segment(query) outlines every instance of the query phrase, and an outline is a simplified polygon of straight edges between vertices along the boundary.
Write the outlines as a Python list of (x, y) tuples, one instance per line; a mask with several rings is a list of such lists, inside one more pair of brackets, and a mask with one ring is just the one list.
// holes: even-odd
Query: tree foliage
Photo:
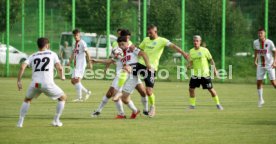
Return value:
[[(16, 22), (16, 20), (18, 20), (20, 14), (21, 6), (21, 0), (10, 0), (10, 25)], [(7, 15), (6, 10), (6, 0), (0, 0), (0, 20), (1, 18), (0, 23), (0, 32), (5, 32), (6, 30), (6, 13)]]

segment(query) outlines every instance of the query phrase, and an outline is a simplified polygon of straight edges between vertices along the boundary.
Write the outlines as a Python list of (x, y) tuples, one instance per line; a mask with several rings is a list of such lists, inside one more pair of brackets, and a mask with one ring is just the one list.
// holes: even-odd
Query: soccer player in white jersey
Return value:
[[(91, 93), (91, 91), (87, 89), (82, 85), (81, 80), (83, 77), (85, 73), (85, 69), (88, 62), (88, 68), (92, 68), (92, 65), (90, 61), (90, 57), (89, 53), (87, 49), (87, 45), (85, 41), (81, 39), (81, 35), (79, 30), (78, 29), (74, 29), (72, 33), (73, 33), (75, 41), (75, 44), (73, 52), (69, 61), (68, 65), (69, 67), (71, 63), (74, 59), (74, 67), (72, 75), (71, 82), (75, 87), (77, 95), (75, 100), (72, 101), (76, 102), (80, 102), (85, 101), (90, 97)], [(84, 92), (86, 94), (84, 98), (82, 96), (82, 92)]]
[(266, 73), (267, 72), (272, 85), (276, 88), (275, 74), (276, 60), (276, 54), (275, 50), (276, 50), (273, 42), (265, 37), (265, 30), (263, 29), (259, 29), (258, 32), (258, 39), (254, 41), (253, 46), (254, 46), (255, 54), (254, 61), (257, 68), (257, 88), (259, 99), (258, 103), (258, 107), (262, 107), (263, 103), (264, 104), (262, 83)]
[(128, 106), (132, 111), (132, 113), (130, 117), (131, 119), (135, 119), (136, 117), (140, 112), (135, 106), (133, 102), (130, 97), (131, 92), (132, 93), (136, 86), (139, 80), (140, 79), (136, 76), (132, 75), (132, 68), (137, 65), (139, 56), (140, 57), (142, 57), (144, 61), (147, 68), (147, 69), (151, 69), (151, 68), (148, 57), (144, 52), (137, 48), (132, 46), (130, 48), (127, 42), (127, 37), (123, 36), (121, 37), (119, 37), (117, 41), (118, 41), (119, 46), (124, 52), (124, 57), (122, 60), (124, 64), (124, 68), (123, 69), (129, 73), (128, 77), (122, 88), (122, 92), (118, 92), (113, 98), (113, 99), (115, 102), (119, 100), (120, 99), (122, 100), (124, 104), (128, 105)]
[[(123, 64), (122, 60), (123, 56), (122, 57), (123, 52), (121, 48), (117, 47), (112, 49), (112, 59), (104, 60), (93, 60), (93, 62), (107, 64), (107, 67), (109, 67), (109, 65), (115, 63), (116, 67), (116, 76), (113, 81), (112, 84), (107, 92), (105, 96), (104, 95), (100, 104), (97, 109), (93, 112), (91, 116), (94, 117), (96, 117), (100, 115), (102, 110), (107, 103), (109, 99), (115, 95), (120, 89), (120, 88), (119, 84), (118, 84), (121, 71), (123, 68)], [(135, 87), (141, 96), (141, 101), (144, 107), (143, 112), (144, 115), (148, 115), (148, 100), (146, 95), (145, 88), (143, 85), (141, 80), (139, 79), (138, 79), (136, 87)], [(118, 115), (115, 117), (118, 119), (125, 118), (124, 111), (122, 107), (122, 103), (121, 100), (115, 101), (118, 112)], [(124, 36), (127, 36), (128, 46), (132, 45), (129, 42), (129, 35), (126, 31), (126, 35)], [(122, 32), (123, 36), (124, 34), (124, 29)]]
[(38, 52), (33, 54), (22, 64), (18, 74), (17, 84), (19, 91), (22, 90), (22, 84), (21, 82), (22, 76), (27, 66), (30, 66), (32, 69), (32, 81), (27, 91), (27, 93), (23, 103), (21, 107), (19, 120), (16, 127), (23, 127), (24, 118), (29, 108), (31, 100), (36, 97), (43, 93), (48, 96), (54, 100), (58, 100), (56, 110), (56, 114), (52, 123), (53, 126), (62, 126), (62, 123), (60, 121), (60, 117), (64, 108), (66, 97), (64, 93), (54, 82), (54, 67), (57, 69), (58, 73), (62, 80), (65, 80), (65, 77), (63, 73), (63, 69), (56, 53), (48, 49), (49, 47), (49, 40), (46, 38), (39, 38), (37, 41), (38, 48)]

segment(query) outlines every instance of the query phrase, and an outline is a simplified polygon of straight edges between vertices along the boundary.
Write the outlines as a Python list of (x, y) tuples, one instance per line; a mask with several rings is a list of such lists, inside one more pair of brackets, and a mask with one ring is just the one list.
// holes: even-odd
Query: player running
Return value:
[(195, 88), (202, 86), (203, 89), (208, 89), (213, 98), (216, 103), (217, 109), (222, 110), (223, 110), (223, 108), (220, 103), (216, 92), (214, 88), (213, 87), (212, 82), (210, 77), (209, 62), (209, 60), (211, 64), (214, 69), (214, 73), (216, 76), (217, 72), (214, 60), (213, 60), (211, 55), (208, 49), (200, 46), (201, 44), (201, 37), (197, 35), (193, 37), (194, 48), (191, 49), (189, 53), (190, 59), (189, 66), (187, 67), (192, 68), (191, 78), (189, 84), (190, 104), (189, 108), (191, 109), (195, 109), (196, 102), (195, 97)]
[(37, 41), (38, 48), (38, 52), (33, 54), (24, 62), (23, 62), (19, 71), (18, 76), (17, 84), (19, 91), (22, 90), (22, 84), (21, 82), (22, 76), (27, 66), (30, 66), (32, 69), (32, 81), (29, 87), (25, 98), (20, 110), (20, 115), (19, 120), (16, 127), (23, 127), (24, 118), (29, 108), (31, 100), (36, 97), (43, 93), (48, 96), (54, 100), (58, 100), (56, 111), (52, 125), (60, 127), (64, 124), (60, 121), (60, 117), (64, 108), (65, 103), (66, 99), (66, 95), (64, 93), (54, 82), (54, 67), (56, 68), (61, 79), (65, 81), (65, 77), (63, 73), (63, 69), (56, 53), (50, 50), (48, 50), (49, 46), (49, 40), (46, 38), (39, 38)]
[(256, 71), (257, 77), (257, 88), (259, 99), (258, 103), (258, 107), (262, 107), (263, 103), (264, 105), (263, 92), (263, 80), (265, 77), (267, 71), (271, 83), (274, 87), (275, 89), (276, 87), (275, 75), (276, 59), (276, 54), (275, 50), (276, 50), (273, 42), (265, 37), (265, 30), (263, 29), (259, 29), (258, 31), (258, 35), (259, 39), (258, 39), (253, 42), (254, 50), (255, 50), (254, 61), (257, 68), (257, 73)]
[(150, 64), (152, 68), (151, 70), (148, 70), (144, 61), (140, 58), (137, 64), (134, 68), (133, 71), (133, 75), (137, 76), (139, 74), (143, 75), (145, 77), (144, 79), (146, 86), (146, 91), (149, 101), (150, 107), (149, 116), (152, 117), (155, 115), (155, 96), (153, 92), (154, 83), (155, 75), (156, 71), (158, 70), (159, 62), (161, 56), (165, 47), (168, 47), (180, 53), (184, 56), (185, 59), (188, 59), (188, 54), (183, 51), (177, 46), (165, 38), (161, 37), (158, 36), (157, 31), (157, 27), (153, 25), (150, 25), (147, 30), (148, 35), (142, 42), (139, 46), (140, 49), (147, 54), (149, 58)]
[[(88, 67), (89, 69), (92, 68), (92, 65), (90, 61), (90, 56), (88, 51), (86, 42), (81, 39), (80, 31), (78, 29), (74, 29), (72, 33), (73, 33), (75, 41), (75, 46), (73, 52), (69, 61), (68, 65), (69, 67), (71, 63), (74, 59), (74, 67), (72, 75), (71, 82), (75, 87), (77, 95), (75, 100), (72, 101), (77, 102), (81, 102), (85, 101), (90, 97), (91, 93), (91, 91), (87, 89), (82, 85), (81, 80), (83, 77), (85, 73), (85, 69), (88, 62)], [(84, 92), (86, 94), (84, 98), (82, 96), (82, 92)]]
[(119, 91), (113, 98), (113, 99), (115, 102), (121, 99), (122, 99), (123, 103), (127, 105), (132, 111), (132, 113), (130, 117), (131, 119), (135, 119), (136, 117), (140, 112), (135, 106), (133, 102), (130, 97), (130, 94), (134, 92), (133, 91), (138, 83), (139, 83), (139, 78), (136, 76), (132, 75), (132, 68), (136, 66), (138, 62), (138, 57), (142, 57), (146, 65), (147, 70), (148, 69), (152, 69), (151, 68), (148, 57), (144, 52), (139, 49), (135, 47), (129, 47), (127, 39), (127, 37), (121, 36), (123, 37), (119, 37), (117, 41), (118, 41), (119, 47), (123, 50), (124, 54), (124, 58), (122, 60), (123, 64), (124, 62), (124, 66), (123, 70), (128, 73), (128, 75), (127, 79), (122, 88), (122, 92)]

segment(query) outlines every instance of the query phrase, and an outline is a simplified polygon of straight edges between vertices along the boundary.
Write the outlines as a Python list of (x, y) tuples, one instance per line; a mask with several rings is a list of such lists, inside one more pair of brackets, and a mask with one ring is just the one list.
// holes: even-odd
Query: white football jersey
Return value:
[(77, 69), (81, 70), (85, 69), (87, 61), (86, 63), (86, 56), (85, 52), (87, 49), (87, 45), (85, 41), (81, 40), (75, 43), (75, 47), (73, 51), (74, 53), (74, 63), (75, 69)]
[(266, 67), (271, 67), (271, 64), (272, 66), (274, 60), (273, 53), (276, 50), (274, 44), (271, 40), (267, 39), (263, 42), (259, 42), (261, 41), (258, 39), (254, 41), (253, 45), (255, 50), (257, 50), (258, 64), (259, 66)]
[(138, 63), (138, 61), (139, 55), (138, 57), (140, 50), (141, 49), (135, 48), (133, 51), (128, 48), (125, 52), (124, 50), (124, 58), (120, 60), (125, 64), (128, 65), (130, 65)]
[(34, 83), (53, 84), (54, 82), (54, 72), (55, 64), (60, 62), (56, 53), (50, 50), (46, 50), (44, 51), (39, 51), (31, 55), (24, 63), (28, 64), (32, 69), (32, 82)]

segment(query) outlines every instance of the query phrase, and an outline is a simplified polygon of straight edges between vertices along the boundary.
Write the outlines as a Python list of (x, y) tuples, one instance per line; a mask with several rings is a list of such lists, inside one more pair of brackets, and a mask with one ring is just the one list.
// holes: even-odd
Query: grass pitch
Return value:
[[(23, 91), (18, 93), (15, 78), (0, 78), (0, 144), (17, 143), (29, 143), (77, 144), (81, 143), (108, 144), (122, 143), (133, 144), (166, 144), (170, 143), (177, 144), (195, 143), (200, 144), (243, 144), (247, 143), (254, 144), (269, 144), (276, 143), (276, 98), (275, 89), (268, 85), (264, 87), (264, 97), (266, 102), (263, 108), (257, 108), (257, 94), (255, 85), (239, 84), (214, 84), (225, 110), (221, 112), (217, 110), (208, 92), (200, 89), (196, 89), (197, 101), (197, 109), (188, 111), (188, 82), (156, 82), (155, 92), (157, 101), (157, 115), (153, 118), (149, 118), (141, 116), (134, 120), (115, 120), (116, 111), (114, 103), (111, 100), (104, 109), (100, 117), (91, 119), (90, 114), (98, 105), (109, 86), (111, 81), (84, 80), (82, 84), (92, 90), (93, 95), (86, 103), (73, 103), (71, 102), (75, 95), (75, 91), (69, 80), (63, 81), (57, 80), (56, 82), (67, 94), (69, 98), (62, 117), (63, 127), (59, 128), (50, 126), (53, 116), (55, 112), (56, 102), (43, 95), (33, 101), (26, 117), (23, 128), (16, 128), (20, 107), (27, 88), (31, 79), (23, 79)], [(132, 97), (137, 107), (141, 109), (140, 96), (135, 92)], [(131, 113), (125, 105), (126, 113), (129, 117)]]

